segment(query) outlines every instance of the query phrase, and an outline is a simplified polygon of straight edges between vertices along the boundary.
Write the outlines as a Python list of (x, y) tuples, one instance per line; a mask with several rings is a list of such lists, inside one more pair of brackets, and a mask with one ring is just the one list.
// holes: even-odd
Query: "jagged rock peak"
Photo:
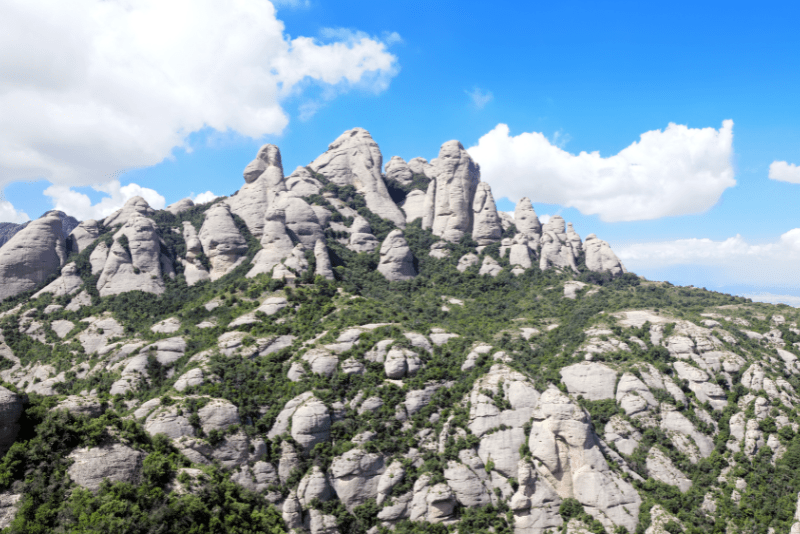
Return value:
[(309, 168), (325, 177), (332, 182), (340, 186), (353, 185), (359, 193), (364, 195), (367, 206), (372, 212), (391, 221), (401, 228), (405, 226), (405, 216), (390, 197), (381, 173), (382, 165), (382, 157), (379, 147), (368, 132), (360, 127), (345, 132), (330, 145), (327, 150), (310, 164)]
[(403, 185), (409, 185), (412, 181), (413, 173), (404, 159), (398, 156), (393, 156), (386, 165), (385, 170), (386, 177), (388, 180), (392, 180)]
[(254, 182), (268, 170), (274, 169), (271, 174), (279, 171), (282, 179), (283, 175), (283, 171), (281, 155), (279, 148), (275, 145), (271, 144), (265, 144), (260, 149), (255, 159), (248, 164), (244, 170), (243, 175), (246, 183), (250, 184)]
[(409, 246), (401, 230), (394, 230), (388, 234), (380, 248), (380, 262), (378, 266), (378, 270), (387, 280), (394, 281), (408, 280), (415, 277), (417, 273), (413, 265), (413, 255)]
[(187, 211), (195, 206), (195, 204), (192, 199), (187, 197), (176, 202), (164, 208), (169, 212), (176, 216), (183, 212)]
[(287, 232), (285, 211), (281, 207), (274, 206), (267, 211), (261, 241), (262, 248), (253, 259), (253, 267), (246, 276), (250, 278), (262, 273), (268, 273), (277, 265), (291, 254), (294, 245)]
[(161, 294), (165, 289), (161, 271), (169, 272), (172, 266), (165, 257), (162, 261), (161, 243), (156, 224), (149, 218), (135, 213), (114, 235), (114, 240), (97, 283), (97, 288), (101, 297), (135, 290), (139, 290), (150, 293)]
[(413, 174), (418, 174), (427, 176), (429, 178), (434, 178), (433, 165), (424, 158), (420, 157), (416, 157), (409, 161), (408, 164), (409, 169), (411, 170)]
[(209, 259), (211, 266), (209, 274), (212, 281), (225, 275), (241, 263), (247, 250), (247, 244), (237, 228), (227, 204), (223, 202), (219, 202), (211, 207), (205, 214), (205, 219), (198, 236), (206, 255)]
[(586, 239), (583, 245), (585, 253), (585, 259), (587, 268), (593, 271), (601, 272), (606, 271), (615, 276), (628, 272), (625, 267), (612, 250), (608, 243), (600, 239), (594, 234), (589, 234)]
[(100, 226), (96, 220), (90, 219), (80, 223), (70, 234), (71, 239), (69, 240), (70, 248), (70, 252), (79, 253), (91, 244), (100, 234)]
[(534, 236), (541, 236), (542, 230), (542, 226), (534, 209), (528, 197), (523, 197), (516, 205), (514, 216), (514, 224), (518, 232), (522, 233), (530, 238)]
[(503, 231), (501, 221), (498, 215), (495, 202), (489, 184), (481, 181), (478, 185), (472, 206), (474, 223), (472, 233), (473, 239), (480, 245), (489, 245), (500, 240)]
[(128, 200), (121, 209), (108, 216), (102, 221), (105, 226), (109, 227), (126, 224), (131, 218), (138, 214), (147, 217), (152, 217), (156, 212), (151, 208), (145, 199), (139, 196), (135, 196)]
[(0, 300), (13, 296), (32, 289), (54, 274), (64, 265), (66, 258), (65, 240), (63, 235), (61, 218), (52, 213), (32, 222), (12, 237), (0, 250)]
[(473, 222), (472, 204), (480, 178), (480, 169), (459, 141), (453, 140), (442, 144), (434, 169), (436, 177), (434, 181), (435, 187), (427, 193), (432, 194), (433, 213), (430, 222), (432, 233), (450, 242), (457, 242), (467, 233), (471, 231)]

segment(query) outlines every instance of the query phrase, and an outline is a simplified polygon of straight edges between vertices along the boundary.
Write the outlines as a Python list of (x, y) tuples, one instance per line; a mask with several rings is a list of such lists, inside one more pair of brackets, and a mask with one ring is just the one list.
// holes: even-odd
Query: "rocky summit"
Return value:
[(286, 176), (279, 147), (265, 144), (244, 167), (241, 190), (199, 206), (187, 198), (158, 211), (138, 196), (104, 219), (71, 223), (54, 211), (18, 229), (0, 249), (0, 522), (4, 532), (288, 532), (315, 534), (457, 533), (534, 534), (554, 533), (637, 534), (800, 532), (800, 312), (795, 308), (648, 280), (627, 271), (607, 242), (555, 215), (542, 225), (529, 198), (520, 199), (513, 214), (498, 212), (490, 185), (482, 181), (480, 166), (457, 140), (444, 142), (436, 159), (386, 157), (368, 131), (358, 128), (343, 133), (316, 160)]

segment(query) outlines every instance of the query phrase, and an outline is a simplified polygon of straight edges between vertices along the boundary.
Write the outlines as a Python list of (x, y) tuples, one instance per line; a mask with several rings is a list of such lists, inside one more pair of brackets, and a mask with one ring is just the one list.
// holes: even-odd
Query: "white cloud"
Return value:
[(641, 243), (614, 247), (615, 252), (630, 271), (647, 275), (647, 270), (662, 270), (681, 266), (702, 268), (704, 278), (710, 278), (708, 285), (745, 285), (776, 288), (800, 288), (800, 228), (795, 228), (781, 235), (777, 241), (763, 244), (750, 244), (738, 234), (723, 241), (716, 241), (705, 238), (697, 238), (660, 242)]
[(741, 295), (746, 298), (749, 298), (753, 301), (776, 304), (786, 304), (793, 307), (800, 307), (800, 296), (792, 295), (780, 295), (767, 292), (762, 293), (746, 294)]
[[(188, 134), (207, 128), (256, 138), (282, 132), (289, 120), (282, 105), (288, 97), (303, 99), (307, 89), (317, 85), (332, 96), (353, 88), (382, 91), (397, 71), (396, 58), (387, 51), (384, 41), (361, 34), (325, 44), (308, 37), (289, 38), (270, 1), (254, 0), (219, 2), (212, 0), (76, 0), (68, 3), (55, 0), (6, 0), (0, 18), (0, 183), (0, 188), (12, 181), (44, 178), (57, 185), (83, 186), (113, 179), (115, 171), (153, 165), (170, 156), (173, 148), (184, 147)], [(281, 5), (302, 6), (304, 2), (285, 2)]]
[(0, 199), (0, 222), (23, 223), (31, 219), (24, 211), (20, 211), (15, 208), (12, 203), (4, 199)]
[(190, 196), (195, 204), (203, 204), (211, 202), (217, 198), (219, 198), (219, 196), (210, 191), (205, 192), (197, 195)]
[(165, 198), (153, 189), (142, 187), (134, 183), (122, 186), (118, 180), (112, 180), (105, 183), (92, 186), (96, 191), (108, 194), (101, 201), (93, 205), (88, 195), (76, 191), (65, 185), (52, 185), (44, 190), (44, 195), (51, 197), (55, 210), (60, 210), (80, 220), (95, 219), (102, 219), (122, 207), (126, 201), (135, 196), (142, 196), (153, 209), (163, 209), (165, 205)]
[(306, 8), (310, 7), (310, 0), (272, 0), (272, 3), (276, 6), (280, 7), (299, 8)]
[(506, 197), (515, 202), (525, 195), (533, 201), (577, 208), (585, 215), (598, 214), (603, 221), (621, 221), (644, 220), (703, 212), (715, 204), (725, 189), (736, 184), (732, 163), (733, 121), (725, 120), (719, 130), (712, 128), (695, 129), (670, 123), (666, 129), (646, 132), (635, 142), (615, 155), (604, 158), (597, 152), (574, 155), (556, 146), (541, 133), (523, 133), (515, 137), (509, 136), (509, 127), (502, 123), (480, 138), (477, 145), (467, 150), (480, 165), (483, 179), (490, 183), (496, 198)]
[(483, 109), (487, 103), (489, 103), (493, 98), (493, 94), (489, 91), (483, 91), (479, 88), (475, 87), (472, 91), (464, 91), (472, 100), (474, 105), (479, 109)]
[(775, 161), (770, 165), (769, 172), (769, 179), (793, 183), (800, 184), (800, 167), (794, 164), (790, 164), (784, 161)]
[(547, 214), (543, 214), (541, 215), (537, 215), (538, 218), (541, 224), (543, 225), (547, 224), (550, 220), (551, 219), (551, 215)]

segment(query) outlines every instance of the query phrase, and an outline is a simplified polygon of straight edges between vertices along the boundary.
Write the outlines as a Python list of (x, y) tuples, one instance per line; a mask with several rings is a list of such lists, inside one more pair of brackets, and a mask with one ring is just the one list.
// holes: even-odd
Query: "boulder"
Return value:
[(502, 270), (502, 268), (498, 262), (493, 258), (485, 255), (479, 272), (480, 275), (489, 275), (495, 277), (499, 275)]
[(552, 386), (542, 394), (533, 413), (533, 420), (528, 445), (539, 472), (550, 484), (561, 498), (576, 498), (588, 513), (602, 522), (623, 526), (631, 533), (636, 527), (641, 500), (634, 487), (610, 469), (601, 451), (588, 414), (557, 389)]
[(614, 398), (617, 374), (614, 370), (601, 363), (593, 362), (582, 362), (563, 368), (560, 372), (562, 380), (570, 394), (577, 396), (581, 395), (586, 399), (594, 401)]
[(478, 255), (470, 253), (466, 254), (460, 258), (458, 263), (457, 268), (460, 272), (464, 272), (470, 267), (478, 264), (479, 260)]
[(422, 366), (422, 362), (418, 356), (413, 352), (407, 349), (401, 348), (393, 348), (387, 353), (384, 368), (386, 377), (392, 379), (400, 379), (406, 376), (413, 376)]
[(34, 221), (18, 232), (0, 248), (0, 301), (32, 289), (46, 280), (64, 266), (66, 258), (65, 240), (62, 234), (62, 221), (57, 215), (51, 214)]
[(94, 491), (98, 489), (103, 481), (137, 483), (145, 453), (118, 443), (100, 447), (75, 449), (66, 457), (74, 461), (67, 471), (72, 480), (81, 487)]
[(134, 213), (114, 235), (114, 240), (97, 283), (97, 288), (101, 297), (136, 290), (157, 294), (163, 293), (165, 288), (162, 276), (163, 266), (161, 248), (161, 242), (156, 224), (153, 220)]
[(654, 396), (644, 383), (631, 373), (624, 373), (617, 386), (616, 401), (629, 416), (635, 416), (643, 413), (647, 410), (656, 408), (658, 403)]
[(355, 448), (338, 457), (334, 458), (329, 471), (332, 485), (337, 495), (346, 508), (352, 512), (353, 508), (377, 496), (378, 483), (381, 475), (385, 469), (385, 458), (380, 454), (368, 453), (359, 448)]
[(351, 227), (351, 232), (347, 248), (355, 252), (372, 252), (379, 246), (379, 242), (372, 233), (370, 225), (368, 221), (359, 215), (356, 216)]
[(254, 267), (245, 275), (250, 278), (262, 273), (269, 273), (273, 268), (290, 255), (294, 247), (292, 240), (289, 236), (285, 223), (285, 210), (275, 207), (266, 213), (261, 241), (262, 249), (258, 251), (253, 260)]
[(398, 281), (409, 280), (415, 277), (417, 274), (413, 264), (413, 256), (410, 247), (405, 239), (401, 230), (396, 229), (389, 233), (380, 248), (380, 261), (378, 266), (378, 270), (388, 281)]
[(200, 385), (204, 383), (204, 374), (201, 368), (192, 368), (178, 378), (173, 386), (175, 390), (181, 392), (190, 387)]
[(451, 242), (458, 242), (463, 236), (471, 231), (473, 226), (473, 213), (472, 206), (480, 179), (480, 168), (472, 159), (460, 142), (453, 140), (443, 144), (435, 164), (435, 175), (433, 197), (433, 213), (430, 227), (433, 234)]
[(189, 198), (184, 198), (166, 207), (165, 210), (176, 216), (195, 207), (195, 203)]
[(52, 410), (65, 410), (75, 415), (83, 416), (87, 416), (91, 418), (98, 417), (103, 413), (103, 406), (99, 400), (95, 397), (80, 395), (71, 395), (56, 405)]
[(297, 489), (297, 496), (303, 508), (308, 508), (313, 500), (317, 499), (321, 502), (326, 502), (335, 496), (329, 481), (328, 476), (320, 467), (315, 465), (301, 480)]
[(496, 205), (489, 184), (485, 182), (480, 182), (477, 187), (472, 205), (473, 219), (472, 238), (481, 246), (489, 245), (499, 241), (502, 236), (503, 228), (497, 212)]
[(283, 409), (279, 414), (272, 428), (267, 435), (271, 439), (286, 433), (291, 429), (291, 436), (304, 447), (304, 451), (308, 453), (318, 443), (326, 441), (330, 438), (331, 417), (328, 408), (310, 392), (306, 392), (287, 402)]
[(309, 165), (310, 169), (324, 176), (329, 180), (339, 186), (353, 185), (365, 199), (368, 209), (380, 217), (390, 220), (399, 227), (405, 227), (405, 216), (392, 200), (381, 175), (382, 157), (379, 147), (368, 132), (360, 127), (345, 132), (330, 145), (325, 153), (321, 155)]
[(41, 290), (34, 294), (32, 298), (36, 298), (44, 293), (52, 293), (54, 297), (73, 294), (81, 288), (83, 281), (77, 273), (77, 268), (75, 262), (70, 262), (63, 267), (61, 271), (61, 276)]
[(208, 209), (198, 237), (211, 266), (209, 273), (210, 280), (215, 281), (231, 271), (244, 261), (247, 250), (247, 243), (240, 233), (235, 224), (229, 206), (223, 202), (219, 202)]
[(315, 178), (307, 168), (299, 165), (285, 180), (286, 189), (302, 197), (314, 195), (319, 193), (323, 186), (321, 182)]
[(102, 220), (103, 226), (110, 227), (127, 224), (130, 220), (136, 216), (140, 216), (149, 218), (155, 215), (155, 211), (149, 205), (145, 199), (139, 196), (135, 196), (128, 200), (122, 208)]
[(80, 223), (69, 235), (68, 243), (70, 244), (70, 253), (79, 253), (87, 248), (92, 242), (100, 236), (100, 225), (96, 220), (90, 219)]
[(403, 158), (394, 155), (385, 166), (385, 171), (386, 179), (396, 182), (402, 185), (408, 185), (412, 183), (413, 173)]
[(628, 272), (624, 266), (611, 249), (607, 242), (597, 238), (595, 234), (589, 234), (586, 239), (583, 245), (583, 249), (585, 253), (585, 259), (586, 267), (590, 270), (598, 272), (608, 272), (615, 276)]
[(207, 434), (213, 430), (225, 430), (230, 426), (235, 424), (237, 425), (241, 423), (236, 406), (224, 399), (213, 399), (197, 411), (200, 419), (200, 424), (204, 432)]

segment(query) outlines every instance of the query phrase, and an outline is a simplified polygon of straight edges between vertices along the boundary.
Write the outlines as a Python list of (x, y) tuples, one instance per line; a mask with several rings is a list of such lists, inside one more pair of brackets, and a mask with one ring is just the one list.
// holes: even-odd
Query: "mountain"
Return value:
[(693, 288), (649, 281), (628, 272), (607, 244), (592, 233), (583, 239), (557, 215), (542, 225), (529, 199), (520, 200), (513, 218), (497, 211), (489, 185), (480, 181), (480, 167), (456, 140), (444, 143), (435, 160), (391, 158), (385, 168), (379, 147), (367, 131), (358, 128), (344, 133), (317, 159), (285, 176), (278, 147), (266, 144), (243, 170), (244, 186), (231, 196), (198, 206), (186, 199), (159, 211), (137, 197), (102, 221), (84, 221), (64, 239), (61, 219), (51, 215), (30, 223), (0, 250), (0, 381), (0, 524), (11, 532), (306, 532), (314, 534), (443, 532), (541, 534), (558, 531), (574, 533), (798, 532), (797, 502), (800, 485), (799, 310)]
[[(5, 222), (0, 223), (0, 248), (13, 237), (13, 236), (21, 230), (27, 227), (30, 221), (20, 224)], [(61, 235), (66, 239), (67, 237), (80, 222), (76, 219), (58, 210), (51, 210), (42, 215), (42, 218), (52, 214), (58, 215), (62, 222)]]

